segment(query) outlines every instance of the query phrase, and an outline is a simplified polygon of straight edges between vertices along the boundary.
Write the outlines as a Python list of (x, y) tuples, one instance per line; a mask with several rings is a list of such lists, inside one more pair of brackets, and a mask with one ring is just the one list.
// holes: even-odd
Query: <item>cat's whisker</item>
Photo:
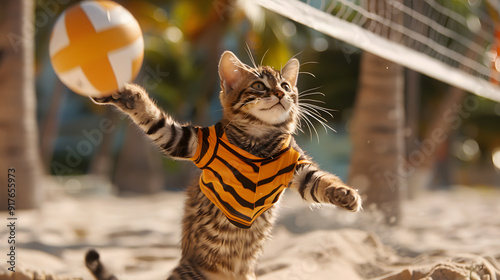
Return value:
[(245, 49), (255, 69), (256, 68), (257, 68), (254, 58), (252, 54), (249, 46), (247, 42), (246, 44), (246, 49)]
[(313, 96), (318, 95), (323, 96), (327, 96), (324, 93), (320, 92), (311, 92), (307, 93), (299, 94), (299, 99), (300, 97)]
[[(305, 133), (303, 129), (302, 128), (301, 118), (299, 115), (295, 124), (295, 130), (297, 130), (303, 133)], [(297, 132), (293, 133), (296, 134), (296, 133)]]
[(295, 58), (301, 54), (302, 54), (303, 51), (301, 51), (299, 52), (293, 56), (292, 57), (291, 59)]
[(329, 115), (329, 116), (333, 118), (334, 117), (332, 113), (330, 112), (337, 112), (337, 110), (335, 110), (331, 109), (316, 105), (317, 104), (315, 104), (304, 103), (299, 105), (301, 106), (313, 109), (316, 111), (320, 111), (324, 113)]
[(238, 63), (239, 64), (234, 64), (236, 67), (246, 71), (253, 74), (254, 76), (258, 77), (260, 76), (258, 72), (253, 68), (247, 65), (243, 65)]
[(315, 78), (317, 77), (313, 74), (314, 73), (304, 71), (300, 71), (302, 72), (299, 72), (299, 74), (307, 74)]
[(300, 64), (300, 68), (301, 67), (308, 64), (316, 64), (320, 63), (315, 61), (311, 61), (309, 62), (305, 62)]
[(299, 103), (305, 101), (314, 102), (322, 104), (326, 104), (326, 102), (322, 100), (310, 99), (305, 99), (299, 98)]
[(314, 108), (313, 109), (310, 105), (312, 104), (306, 103), (299, 103), (299, 107), (302, 109), (307, 110), (311, 109), (314, 110), (317, 114), (321, 114)]
[[(329, 129), (335, 132), (335, 130), (326, 124), (325, 123), (325, 122), (321, 120), (312, 114), (308, 112), (305, 113), (314, 119), (320, 124), (322, 125), (325, 130), (325, 132), (328, 132), (328, 128)], [(319, 136), (318, 132), (314, 126), (313, 126), (316, 133), (316, 136), (318, 139), (319, 142)]]
[[(253, 68), (248, 65), (243, 63), (239, 61), (231, 60), (232, 61), (234, 66), (236, 66), (236, 67), (251, 73), (255, 75), (254, 76), (258, 77), (260, 76), (258, 72), (256, 67)], [(253, 58), (249, 52), (248, 50), (247, 52), (251, 57), (252, 62), (255, 67), (255, 63), (253, 59)], [(248, 45), (247, 46), (248, 48)]]
[(328, 123), (328, 120), (324, 117), (322, 116), (320, 112), (319, 112), (314, 109), (309, 108), (304, 110), (311, 114), (315, 116), (318, 120), (319, 121), (321, 121), (325, 123)]
[[(329, 129), (334, 132), (336, 132), (335, 129), (332, 128), (328, 125), (327, 125), (325, 121), (318, 117), (314, 114), (308, 111), (304, 111), (304, 113), (308, 115), (317, 121), (322, 125), (326, 132), (328, 132), (328, 128)], [(319, 135), (318, 138), (319, 140)]]
[(259, 67), (260, 66), (264, 65), (263, 64), (263, 61), (265, 57), (269, 50), (268, 48), (264, 54), (261, 59)]
[[(296, 128), (302, 132), (302, 133), (306, 133), (305, 132), (302, 128), (302, 120), (306, 117), (304, 117), (302, 112), (299, 111), (297, 114), (297, 117)], [(311, 136), (312, 137), (310, 128), (309, 127), (309, 132)], [(307, 126), (308, 125), (305, 120), (303, 121), (305, 122)]]
[(333, 118), (332, 112), (337, 110), (330, 109), (316, 104), (326, 104), (326, 101), (309, 98), (303, 98), (309, 96), (313, 96), (317, 95), (324, 96), (326, 95), (322, 92), (316, 91), (322, 87), (316, 87), (300, 92), (298, 95), (298, 107), (299, 111), (298, 115), (299, 117), (299, 121), (304, 120), (304, 122), (308, 127), (312, 138), (311, 132), (313, 129), (319, 141), (318, 133), (312, 121), (314, 120), (320, 123), (326, 131), (331, 130), (335, 132), (335, 130), (328, 125), (328, 120), (322, 115), (325, 114)]
[[(305, 109), (300, 109), (300, 111), (301, 117), (305, 120), (307, 125), (311, 127), (312, 127), (313, 130), (315, 130), (315, 127), (313, 123), (309, 118), (308, 116), (312, 113), (308, 112), (307, 113)], [(311, 133), (311, 128), (309, 128), (309, 133)], [(312, 133), (311, 135), (311, 140), (312, 138)], [(316, 134), (318, 133), (316, 132), (315, 132)]]
[(313, 114), (315, 116), (319, 119), (318, 121), (320, 120), (326, 123), (328, 121), (320, 114), (322, 113), (320, 113), (314, 109), (304, 108), (304, 110), (311, 114)]
[(314, 131), (318, 140), (318, 144), (319, 142), (319, 135), (313, 123), (309, 119), (306, 115), (308, 115), (312, 116), (309, 112), (305, 111), (303, 111), (302, 113), (303, 118), (308, 125), (311, 136), (311, 141), (312, 139), (312, 137), (311, 126)]
[(338, 132), (336, 130), (325, 123), (321, 123), (327, 133), (328, 131), (328, 129), (336, 133)]
[(313, 136), (311, 127), (314, 128), (314, 126), (310, 120), (309, 120), (305, 114), (301, 113), (300, 116), (300, 118), (304, 120), (304, 122), (306, 125), (309, 131), (310, 139), (311, 141), (313, 138)]
[[(316, 87), (302, 91), (303, 92), (298, 93), (300, 97), (303, 94), (308, 93), (312, 91), (318, 90), (319, 89), (323, 87), (321, 86), (317, 86), (319, 87)], [(320, 92), (317, 93), (321, 93), (324, 97), (324, 94)]]

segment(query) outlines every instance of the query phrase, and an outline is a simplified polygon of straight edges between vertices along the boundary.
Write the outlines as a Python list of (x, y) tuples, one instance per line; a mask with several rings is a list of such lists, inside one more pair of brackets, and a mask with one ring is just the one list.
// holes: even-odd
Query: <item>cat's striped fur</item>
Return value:
[[(264, 158), (270, 157), (279, 151), (289, 136), (295, 133), (300, 112), (296, 85), (299, 68), (299, 61), (295, 59), (290, 60), (279, 72), (270, 67), (262, 66), (252, 68), (239, 61), (233, 53), (225, 52), (222, 56), (219, 66), (221, 85), (220, 99), (224, 110), (223, 117), (220, 122), (230, 142), (256, 156)], [(255, 279), (255, 268), (265, 240), (269, 239), (277, 208), (273, 206), (259, 217), (249, 229), (239, 228), (230, 223), (224, 214), (201, 192), (198, 183), (188, 188), (183, 221), (182, 256), (179, 264), (172, 272), (168, 279)], [(97, 104), (113, 104), (129, 115), (132, 119), (163, 151), (166, 155), (179, 159), (190, 159), (198, 148), (197, 127), (187, 124), (180, 124), (156, 106), (144, 89), (137, 85), (129, 84), (125, 89), (106, 98), (94, 99)], [(343, 183), (337, 176), (321, 170), (313, 163), (297, 165), (289, 187), (299, 193), (303, 199), (312, 203), (322, 203), (333, 204), (351, 211), (358, 211), (361, 207), (361, 199), (357, 192)], [(99, 261), (99, 255), (94, 251), (90, 251), (87, 256), (87, 265), (97, 279), (115, 279)], [(292, 138), (292, 147), (301, 153), (301, 158), (310, 160), (302, 151)]]

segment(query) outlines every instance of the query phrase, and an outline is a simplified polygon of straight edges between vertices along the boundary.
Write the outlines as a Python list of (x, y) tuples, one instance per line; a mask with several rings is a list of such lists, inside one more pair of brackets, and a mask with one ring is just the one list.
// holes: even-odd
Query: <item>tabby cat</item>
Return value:
[[(220, 99), (223, 109), (223, 119), (213, 127), (200, 127), (178, 123), (170, 116), (157, 107), (142, 87), (129, 83), (123, 90), (108, 97), (93, 100), (99, 104), (113, 104), (128, 115), (162, 150), (165, 154), (174, 158), (193, 161), (202, 171), (199, 182), (188, 188), (182, 230), (182, 256), (178, 265), (167, 279), (255, 279), (255, 268), (264, 243), (270, 236), (277, 209), (276, 203), (286, 187), (298, 192), (304, 200), (313, 203), (333, 204), (354, 212), (361, 208), (361, 199), (356, 190), (345, 185), (337, 176), (321, 170), (298, 146), (292, 136), (298, 127), (299, 117), (303, 110), (299, 105), (299, 97), (296, 85), (299, 71), (299, 61), (293, 58), (279, 71), (267, 66), (251, 67), (241, 62), (232, 52), (225, 51), (220, 59), (219, 70), (221, 85)], [(86, 264), (97, 279), (117, 279), (100, 263), (98, 253), (92, 250), (87, 253)]]

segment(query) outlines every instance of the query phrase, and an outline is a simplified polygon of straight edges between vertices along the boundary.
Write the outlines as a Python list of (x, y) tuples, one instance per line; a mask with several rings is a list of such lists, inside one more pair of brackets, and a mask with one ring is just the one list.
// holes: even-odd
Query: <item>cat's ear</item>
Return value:
[(300, 64), (298, 60), (294, 58), (291, 58), (282, 69), (281, 71), (282, 77), (291, 83), (294, 88), (296, 86), (299, 72)]
[(223, 90), (227, 92), (235, 88), (237, 84), (243, 76), (246, 70), (246, 66), (237, 58), (235, 54), (230, 51), (225, 51), (222, 55), (219, 64), (219, 74)]

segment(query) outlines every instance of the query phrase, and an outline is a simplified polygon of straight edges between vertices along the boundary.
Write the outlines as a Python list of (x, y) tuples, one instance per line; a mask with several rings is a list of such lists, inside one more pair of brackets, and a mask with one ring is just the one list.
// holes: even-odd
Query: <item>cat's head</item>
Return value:
[(224, 110), (224, 119), (231, 122), (236, 122), (250, 125), (255, 124), (278, 128), (287, 133), (294, 133), (299, 111), (298, 102), (298, 94), (296, 85), (299, 71), (299, 61), (293, 58), (279, 71), (267, 66), (261, 66), (253, 68), (243, 63), (230, 51), (227, 51), (222, 54), (219, 65), (219, 73), (221, 81), (221, 87), (220, 100)]

